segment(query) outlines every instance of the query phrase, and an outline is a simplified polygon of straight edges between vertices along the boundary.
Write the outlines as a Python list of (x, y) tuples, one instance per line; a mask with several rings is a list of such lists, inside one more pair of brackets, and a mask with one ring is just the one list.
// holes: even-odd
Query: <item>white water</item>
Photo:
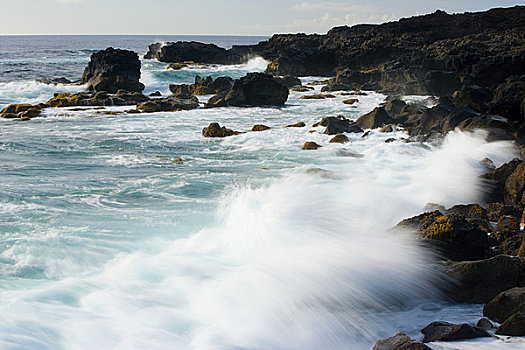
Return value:
[[(226, 108), (170, 113), (101, 117), (89, 111), (71, 113), (66, 119), (61, 109), (48, 109), (43, 117), (24, 124), (2, 120), (2, 211), (4, 247), (0, 255), (1, 279), (0, 349), (367, 349), (378, 339), (403, 331), (417, 338), (419, 329), (432, 321), (475, 322), (480, 316), (481, 306), (451, 305), (440, 299), (440, 289), (448, 283), (433, 267), (434, 257), (418, 245), (411, 235), (388, 230), (400, 220), (419, 213), (428, 201), (448, 206), (478, 201), (482, 187), (477, 176), (485, 171), (479, 162), (487, 156), (498, 165), (512, 158), (516, 151), (509, 142), (486, 143), (484, 133), (451, 132), (441, 147), (398, 141), (386, 144), (386, 138), (407, 136), (401, 131), (386, 135), (375, 131), (367, 138), (349, 133), (350, 144), (329, 144), (330, 136), (306, 128), (296, 129), (283, 126), (302, 120), (310, 125), (327, 115), (341, 114), (354, 119), (374, 108), (385, 97), (376, 93), (360, 97), (357, 109), (340, 103), (344, 96), (320, 101), (300, 100), (301, 93), (292, 93), (285, 108)], [(162, 63), (147, 62), (142, 74), (147, 91), (165, 89), (169, 82), (191, 82), (196, 72), (169, 72)], [(220, 140), (203, 140), (199, 130), (213, 120), (236, 130), (248, 131), (253, 124), (263, 123), (273, 128), (265, 132), (248, 133)], [(497, 339), (432, 345), (436, 349), (492, 347), (515, 348), (524, 345), (518, 339), (509, 344)], [(249, 70), (264, 70), (261, 60), (235, 67), (215, 67), (201, 73), (242, 75)], [(32, 101), (62, 88), (37, 86), (27, 93), (5, 95), (16, 102)], [(324, 146), (316, 151), (299, 151), (304, 141), (314, 141)], [(180, 155), (184, 164), (172, 163)]]

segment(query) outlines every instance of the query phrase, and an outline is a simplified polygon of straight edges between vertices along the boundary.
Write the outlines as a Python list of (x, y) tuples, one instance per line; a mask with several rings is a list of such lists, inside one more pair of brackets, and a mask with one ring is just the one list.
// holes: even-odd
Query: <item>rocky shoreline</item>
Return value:
[[(290, 90), (303, 93), (301, 100), (333, 98), (335, 93), (352, 96), (342, 102), (352, 106), (368, 89), (389, 95), (385, 103), (354, 121), (341, 116), (328, 116), (314, 125), (324, 127), (324, 134), (334, 135), (330, 143), (348, 143), (347, 133), (361, 133), (365, 138), (372, 128), (388, 134), (396, 129), (405, 130), (409, 136), (404, 142), (438, 142), (453, 129), (468, 131), (484, 129), (490, 140), (513, 140), (521, 151), (520, 158), (496, 168), (488, 158), (484, 163), (488, 172), (481, 177), (486, 185), (484, 202), (447, 208), (431, 203), (428, 211), (402, 221), (392, 229), (410, 231), (442, 258), (438, 266), (456, 281), (447, 291), (450, 299), (460, 303), (482, 303), (484, 317), (476, 325), (433, 322), (423, 329), (423, 342), (416, 341), (401, 333), (376, 343), (373, 349), (428, 349), (424, 342), (459, 340), (496, 335), (525, 336), (525, 161), (525, 85), (525, 6), (456, 15), (440, 12), (384, 24), (334, 28), (325, 35), (274, 35), (271, 39), (252, 46), (235, 46), (228, 50), (209, 44), (182, 42), (150, 45), (146, 58), (173, 64), (238, 64), (255, 55), (271, 61), (265, 73), (250, 73), (238, 80), (227, 77), (196, 77), (193, 84), (169, 85), (172, 96), (142, 95), (145, 86), (140, 82), (140, 59), (133, 51), (109, 48), (94, 54), (80, 81), (89, 91), (77, 93), (57, 93), (46, 103), (9, 105), (0, 112), (2, 118), (28, 120), (39, 116), (46, 107), (131, 106), (125, 113), (170, 112), (200, 108), (197, 95), (214, 95), (204, 104), (203, 108), (269, 106), (282, 107), (286, 103)], [(212, 122), (202, 130), (203, 137), (229, 137), (241, 133)], [(327, 76), (320, 94), (309, 94), (312, 88), (302, 84), (297, 76)], [(401, 97), (408, 94), (433, 95), (427, 103), (408, 103)], [(302, 150), (316, 150), (320, 145), (306, 140)], [(250, 131), (259, 132), (271, 128), (257, 123)], [(305, 127), (305, 123), (299, 122), (286, 127)], [(49, 83), (64, 83), (63, 79), (49, 79)]]

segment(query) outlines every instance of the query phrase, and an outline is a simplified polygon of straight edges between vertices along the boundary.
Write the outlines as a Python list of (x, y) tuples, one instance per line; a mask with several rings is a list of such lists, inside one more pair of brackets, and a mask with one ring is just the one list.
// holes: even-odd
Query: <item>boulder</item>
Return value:
[(402, 221), (395, 227), (402, 228), (407, 228), (417, 231), (420, 237), (439, 251), (447, 258), (452, 260), (459, 261), (482, 259), (486, 257), (488, 253), (488, 244), (487, 233), (465, 219), (464, 217), (451, 215), (444, 215), (438, 211), (428, 212)]
[(295, 76), (291, 75), (287, 75), (283, 77), (276, 77), (276, 81), (277, 79), (280, 83), (289, 88), (296, 87), (301, 87), (302, 85), (302, 83), (300, 79)]
[(285, 126), (288, 128), (295, 127), (304, 127), (307, 125), (303, 122), (300, 122), (293, 124)]
[(455, 92), (453, 96), (455, 100), (455, 104), (459, 107), (470, 108), (483, 113), (487, 111), (487, 103), (492, 100), (492, 93), (489, 88), (480, 87), (476, 85), (468, 85), (464, 84), (459, 90)]
[(521, 162), (516, 168), (509, 176), (505, 182), (504, 191), (504, 200), (506, 204), (517, 206), (521, 206), (521, 207), (525, 205), (525, 163)]
[(262, 124), (257, 124), (252, 127), (251, 131), (264, 131), (269, 129), (271, 128)]
[(525, 232), (523, 232), (506, 238), (501, 244), (501, 251), (503, 254), (520, 257), (525, 257)]
[(518, 312), (525, 313), (525, 287), (516, 287), (500, 293), (483, 307), (483, 315), (499, 323), (502, 323), (514, 314)]
[(342, 103), (350, 105), (352, 105), (358, 102), (359, 100), (355, 98), (352, 98), (344, 100), (343, 99)]
[(167, 112), (185, 110), (196, 109), (199, 105), (198, 99), (194, 95), (188, 98), (184, 98), (179, 96), (172, 95), (164, 98), (154, 99), (141, 103), (136, 108), (141, 111), (146, 113), (161, 112)]
[(496, 335), (517, 336), (525, 336), (525, 313), (516, 313), (510, 317), (497, 328), (495, 332)]
[(349, 141), (348, 137), (342, 134), (338, 134), (328, 141), (331, 143), (345, 143), (349, 142)]
[(42, 110), (42, 105), (20, 104), (12, 104), (2, 109), (0, 113), (0, 117), (8, 119), (13, 119), (18, 118), (26, 120), (32, 118), (37, 117), (41, 114)]
[(477, 338), (482, 337), (490, 337), (491, 335), (485, 330), (481, 328), (464, 323), (462, 324), (456, 324), (440, 321), (436, 321), (431, 323), (421, 330), (424, 336), (423, 342), (448, 341), (452, 341)]
[(377, 341), (374, 346), (372, 350), (431, 350), (428, 346), (421, 342), (412, 339), (403, 333), (399, 333), (389, 338)]
[(494, 325), (486, 318), (482, 318), (477, 322), (476, 326), (482, 329), (486, 330), (490, 330), (494, 328)]
[(139, 82), (141, 65), (138, 56), (135, 52), (127, 50), (116, 49), (110, 48), (92, 54), (90, 61), (84, 72), (80, 81), (82, 84), (86, 84), (89, 91), (104, 91), (112, 93), (116, 93), (120, 89), (136, 92), (140, 92), (144, 89), (144, 85)]
[(226, 106), (283, 106), (287, 99), (289, 92), (288, 88), (269, 75), (261, 73), (249, 73), (245, 76), (235, 81), (231, 89), (226, 93), (221, 93), (211, 98), (207, 103), (207, 107)]
[(324, 118), (319, 122), (313, 125), (314, 127), (321, 126), (325, 126), (326, 128), (323, 134), (332, 135), (339, 134), (344, 132), (355, 133), (364, 131), (355, 123), (341, 116), (333, 117), (328, 117)]
[(290, 88), (291, 91), (300, 92), (310, 92), (308, 91), (314, 90), (314, 88), (309, 86), (294, 86)]
[(156, 58), (159, 62), (176, 63), (183, 63), (189, 61), (198, 63), (217, 64), (241, 64), (244, 58), (232, 52), (213, 44), (206, 44), (193, 41), (189, 42), (183, 41), (174, 42), (170, 42), (162, 45), (150, 46), (150, 52), (144, 57), (149, 58)]
[(201, 95), (218, 94), (228, 92), (232, 87), (235, 81), (230, 77), (225, 76), (214, 79), (210, 76), (203, 78), (196, 75), (194, 84), (186, 85), (188, 84), (170, 84), (169, 87), (170, 91), (174, 94), (188, 94)]
[(525, 258), (512, 257), (504, 255), (497, 255), (499, 256), (484, 260), (459, 262), (451, 264), (449, 268), (450, 275), (458, 282), (449, 290), (449, 294), (455, 302), (469, 303), (487, 303), (500, 293), (513, 287), (525, 286)]
[(520, 225), (519, 220), (515, 217), (511, 215), (507, 215), (505, 216), (501, 216), (493, 230), (493, 234), (498, 242), (502, 242), (507, 239), (517, 235), (520, 231)]
[(361, 128), (366, 129), (374, 129), (382, 126), (386, 124), (392, 123), (393, 119), (383, 107), (376, 107), (373, 111), (364, 115), (357, 119), (356, 124), (360, 126)]
[(306, 141), (302, 148), (304, 150), (315, 150), (323, 146), (321, 146), (316, 143), (312, 141), (308, 141), (307, 143)]
[(393, 99), (389, 101), (385, 107), (385, 110), (393, 115), (398, 115), (405, 106), (407, 105), (405, 101), (398, 99)]
[(148, 95), (151, 97), (158, 97), (162, 96), (161, 92), (160, 91), (156, 91)]
[(209, 123), (211, 124), (207, 127), (203, 128), (202, 133), (203, 137), (217, 137), (221, 138), (240, 134), (240, 132), (234, 131), (225, 127), (221, 127), (218, 123)]
[(492, 171), (481, 176), (481, 178), (487, 180), (488, 187), (485, 189), (487, 202), (497, 202), (505, 204), (511, 204), (505, 202), (505, 198), (517, 200), (517, 190), (519, 189), (519, 180), (515, 176), (513, 180), (518, 180), (518, 182), (509, 183), (508, 189), (511, 190), (515, 189), (514, 195), (509, 195), (505, 196), (506, 192), (506, 183), (511, 174), (516, 170), (519, 164), (523, 163), (523, 161), (518, 159), (513, 159), (513, 160), (500, 166), (500, 167)]
[(394, 131), (394, 126), (391, 124), (387, 124), (389, 125), (386, 125), (380, 129), (380, 132), (383, 133), (390, 133)]

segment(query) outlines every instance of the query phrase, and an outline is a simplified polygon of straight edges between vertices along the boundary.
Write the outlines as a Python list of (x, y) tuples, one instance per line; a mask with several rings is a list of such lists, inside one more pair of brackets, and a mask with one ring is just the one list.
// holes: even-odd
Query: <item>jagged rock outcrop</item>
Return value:
[(230, 77), (224, 76), (214, 79), (210, 76), (203, 78), (197, 75), (195, 78), (194, 84), (170, 84), (169, 87), (170, 91), (174, 94), (205, 95), (213, 94), (217, 94), (229, 91), (232, 87), (234, 83), (234, 79)]
[(89, 64), (85, 69), (80, 82), (87, 85), (88, 90), (97, 92), (102, 91), (111, 93), (115, 93), (120, 89), (135, 92), (141, 92), (144, 88), (143, 84), (139, 82), (141, 65), (138, 56), (135, 52), (127, 50), (115, 49), (110, 47), (106, 49), (92, 54)]
[(283, 106), (287, 99), (289, 92), (288, 88), (282, 84), (272, 76), (262, 73), (248, 73), (247, 75), (235, 81), (232, 87), (228, 91), (222, 92), (212, 98), (207, 102), (206, 107), (241, 106)]

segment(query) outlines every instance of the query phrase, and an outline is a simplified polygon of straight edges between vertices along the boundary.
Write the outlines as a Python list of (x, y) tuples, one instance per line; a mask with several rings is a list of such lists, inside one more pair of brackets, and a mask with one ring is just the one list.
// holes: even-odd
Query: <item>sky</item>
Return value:
[(0, 0), (0, 6), (3, 14), (0, 23), (0, 34), (163, 34), (230, 35), (270, 35), (276, 33), (325, 33), (334, 26), (364, 23), (381, 23), (405, 17), (434, 12), (438, 9), (451, 13), (470, 11), (480, 11), (495, 7), (508, 7), (516, 5), (525, 5), (525, 1), (487, 0), (396, 0), (392, 1), (364, 0), (305, 1), (300, 0), (50, 0)]

